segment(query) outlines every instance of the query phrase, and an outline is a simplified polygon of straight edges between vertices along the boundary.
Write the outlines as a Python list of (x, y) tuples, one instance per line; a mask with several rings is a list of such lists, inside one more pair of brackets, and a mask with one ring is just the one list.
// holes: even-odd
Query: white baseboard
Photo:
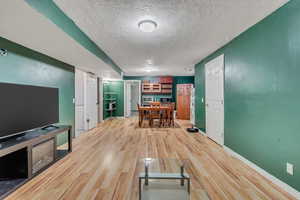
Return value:
[(207, 134), (199, 129), (201, 131), (199, 131), (203, 136), (208, 137)]
[(107, 118), (102, 121), (105, 121), (110, 120), (116, 118), (114, 117), (107, 117)]
[(255, 170), (263, 176), (281, 188), (288, 193), (293, 196), (297, 199), (300, 199), (300, 192), (295, 189), (277, 178), (266, 171), (250, 161), (245, 158), (232, 150), (229, 148), (225, 146), (224, 147), (225, 151), (234, 157), (240, 160)]
[(123, 116), (112, 116), (114, 117), (109, 117), (103, 120), (104, 121), (112, 119), (125, 119), (125, 117)]
[[(207, 134), (199, 128), (198, 129), (200, 134), (207, 137)], [(196, 126), (196, 128), (197, 128), (197, 127)]]
[(118, 116), (116, 117), (113, 118), (120, 119), (125, 119), (125, 116)]

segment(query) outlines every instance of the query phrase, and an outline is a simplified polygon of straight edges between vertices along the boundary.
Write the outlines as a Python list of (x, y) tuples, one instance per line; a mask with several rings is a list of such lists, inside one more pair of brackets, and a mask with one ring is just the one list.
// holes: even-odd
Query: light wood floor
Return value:
[[(190, 134), (185, 132), (183, 128), (166, 128), (162, 129), (136, 128), (137, 118), (131, 118), (129, 119), (116, 119), (107, 121), (103, 123), (97, 128), (85, 134), (74, 140), (74, 151), (66, 157), (19, 189), (7, 198), (7, 200), (37, 200), (35, 199), (48, 200), (66, 199), (73, 200), (78, 199), (87, 200), (91, 199), (116, 200), (138, 200), (138, 183), (137, 178), (140, 168), (137, 161), (141, 158), (147, 157), (174, 158), (189, 159), (191, 164), (186, 171), (192, 176), (192, 189), (191, 200), (205, 200), (209, 199), (220, 200), (266, 199), (271, 200), (284, 200), (293, 198), (272, 184), (253, 170), (238, 160), (227, 155), (222, 148), (205, 137), (198, 134)], [(187, 126), (187, 122), (180, 121), (179, 124), (183, 127)]]

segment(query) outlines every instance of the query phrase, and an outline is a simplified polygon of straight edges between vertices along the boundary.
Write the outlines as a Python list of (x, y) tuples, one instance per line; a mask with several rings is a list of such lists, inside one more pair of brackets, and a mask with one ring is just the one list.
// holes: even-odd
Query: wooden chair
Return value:
[[(169, 114), (169, 109), (170, 108), (161, 110), (161, 125), (165, 127), (165, 126), (169, 126), (169, 116), (168, 118)], [(166, 104), (165, 107), (168, 107)]]
[(161, 105), (161, 103), (159, 102), (151, 102), (150, 105), (152, 107), (160, 107)]
[[(139, 104), (137, 104), (138, 111), (139, 115), (139, 127), (142, 127), (143, 123), (143, 122), (145, 119), (149, 120), (149, 126), (151, 123), (151, 115), (150, 117), (151, 112), (143, 109), (142, 110)], [(157, 117), (152, 115), (152, 118), (156, 118)]]
[(152, 126), (154, 125), (154, 121), (156, 120), (160, 120), (159, 121), (161, 127), (161, 118), (160, 107), (158, 106), (155, 106), (151, 107), (151, 108), (149, 112), (149, 126), (153, 127)]
[(175, 109), (175, 103), (171, 103), (170, 105), (170, 109), (168, 109), (168, 122), (169, 126), (170, 126), (174, 127), (175, 125), (174, 113)]
[(170, 102), (165, 102), (161, 103), (161, 106), (171, 106), (173, 104)]
[(139, 116), (139, 120), (138, 118), (139, 122), (139, 127), (141, 127), (145, 116), (145, 114), (144, 110), (142, 110), (141, 111), (140, 106), (138, 103), (137, 105)]
[(150, 105), (152, 109), (150, 110), (149, 117), (149, 125), (152, 126), (153, 126), (154, 122), (154, 120), (160, 120), (160, 126), (161, 124), (161, 120), (160, 105), (161, 105), (160, 102), (151, 102)]

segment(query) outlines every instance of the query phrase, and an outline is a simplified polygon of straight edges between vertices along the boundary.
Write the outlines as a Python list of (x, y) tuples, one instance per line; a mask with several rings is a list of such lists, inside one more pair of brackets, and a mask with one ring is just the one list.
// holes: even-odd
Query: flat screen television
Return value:
[(0, 139), (6, 138), (12, 136), (26, 132), (26, 131), (54, 124), (59, 122), (59, 88), (40, 87), (36, 86), (14, 84), (4, 83), (0, 83)]

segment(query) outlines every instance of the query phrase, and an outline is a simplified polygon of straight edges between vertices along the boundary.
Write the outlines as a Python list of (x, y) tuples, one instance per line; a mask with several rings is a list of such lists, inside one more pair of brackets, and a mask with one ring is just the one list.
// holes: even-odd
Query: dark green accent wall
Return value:
[[(111, 98), (116, 98), (116, 111), (114, 111), (112, 116), (115, 117), (123, 117), (124, 115), (124, 81), (104, 81), (103, 84), (103, 95), (104, 99), (103, 119), (106, 119), (110, 117), (110, 113), (105, 110), (108, 108), (108, 101), (105, 101), (106, 98)], [(108, 95), (108, 93), (114, 93), (110, 95), (110, 97)]]
[[(176, 102), (176, 92), (177, 94), (176, 85), (179, 84), (194, 84), (194, 76), (173, 76), (173, 85), (172, 96), (170, 95), (151, 95), (158, 99), (161, 97), (169, 96), (172, 97), (173, 101)], [(159, 80), (159, 76), (124, 76), (123, 79), (126, 80), (148, 80), (156, 82), (160, 81)]]
[[(14, 83), (19, 84), (42, 86), (59, 88), (59, 109), (60, 124), (71, 125), (74, 130), (75, 118), (75, 110), (73, 102), (74, 94), (74, 67), (49, 57), (0, 37), (0, 47), (8, 50), (8, 56), (0, 56), (0, 82)], [(59, 143), (63, 143), (67, 138), (62, 135), (59, 139)]]
[[(296, 189), (300, 191), (300, 147), (299, 143), (300, 139), (300, 108), (299, 104), (300, 100), (299, 84), (300, 66), (300, 1), (292, 0), (274, 13), (242, 34), (227, 45), (205, 59), (196, 66), (196, 109), (197, 125), (203, 128), (205, 111), (204, 106), (200, 101), (204, 94), (204, 65), (210, 60), (221, 54), (225, 54), (225, 145)], [(292, 176), (286, 173), (286, 162), (294, 164), (294, 175)]]
[(28, 4), (39, 12), (50, 20), (65, 32), (76, 41), (92, 53), (101, 59), (107, 64), (111, 66), (114, 70), (120, 74), (121, 74), (122, 71), (118, 65), (98, 46), (83, 32), (80, 29), (52, 0), (25, 0)]
[[(205, 132), (206, 131), (205, 126), (205, 82), (205, 75), (204, 62), (197, 65), (196, 64), (195, 71), (195, 122), (197, 127), (201, 130)], [(203, 99), (203, 103), (202, 101)]]

